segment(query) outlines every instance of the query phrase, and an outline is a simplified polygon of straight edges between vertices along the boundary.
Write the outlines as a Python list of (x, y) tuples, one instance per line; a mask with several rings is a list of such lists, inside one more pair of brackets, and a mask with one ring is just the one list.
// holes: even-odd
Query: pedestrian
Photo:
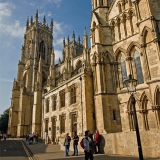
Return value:
[(5, 133), (4, 138), (5, 141), (7, 137)]
[(29, 136), (28, 140), (30, 146), (31, 143), (32, 145), (33, 143), (33, 133), (32, 135), (30, 131)]
[[(98, 130), (97, 129), (95, 134), (94, 141), (94, 150), (95, 154), (99, 154), (100, 152), (100, 145), (101, 135), (100, 135)], [(98, 146), (98, 150), (97, 152), (97, 148)]]
[(85, 137), (83, 139), (84, 146), (85, 160), (89, 160), (87, 159), (93, 160), (94, 158), (93, 157), (92, 146), (91, 145), (92, 141), (90, 137), (89, 138), (90, 133), (88, 129), (86, 132), (85, 130)]
[(26, 133), (26, 140), (27, 142), (29, 138), (29, 134), (30, 134), (29, 132), (27, 135)]
[(70, 144), (71, 140), (71, 136), (70, 138), (69, 133), (67, 133), (64, 140), (65, 152), (65, 156), (69, 156), (68, 152), (69, 153)]
[(33, 139), (33, 143), (35, 143), (35, 135), (33, 131), (32, 135)]
[(46, 130), (44, 136), (45, 141), (45, 145), (49, 144), (48, 143), (48, 132)]
[(74, 131), (73, 142), (73, 146), (74, 152), (72, 156), (75, 156), (73, 155), (78, 156), (78, 149), (77, 145), (78, 145), (79, 138), (76, 131), (75, 133)]
[(90, 146), (92, 150), (93, 153), (94, 151), (94, 145), (93, 134), (91, 134), (90, 130), (88, 130), (88, 134)]
[(35, 143), (38, 143), (38, 138), (39, 136), (37, 132), (36, 131), (35, 138)]

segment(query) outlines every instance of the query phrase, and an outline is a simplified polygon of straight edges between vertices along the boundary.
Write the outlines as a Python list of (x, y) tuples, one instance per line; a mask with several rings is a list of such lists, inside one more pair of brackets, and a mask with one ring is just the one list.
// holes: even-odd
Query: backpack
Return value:
[(83, 140), (85, 138), (82, 138), (82, 140), (80, 141), (80, 145), (84, 150), (84, 144)]

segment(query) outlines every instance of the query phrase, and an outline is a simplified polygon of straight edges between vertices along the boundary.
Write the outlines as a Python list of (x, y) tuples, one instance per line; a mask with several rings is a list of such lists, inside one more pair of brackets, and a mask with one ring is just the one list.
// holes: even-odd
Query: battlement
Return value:
[(53, 19), (51, 19), (50, 25), (49, 27), (47, 23), (46, 25), (46, 19), (44, 15), (43, 22), (39, 22), (38, 19), (38, 9), (35, 15), (34, 22), (33, 19), (32, 15), (29, 22), (29, 18), (27, 19), (26, 26), (26, 31), (27, 31), (33, 27), (33, 26), (40, 27), (41, 27), (51, 32), (53, 32)]

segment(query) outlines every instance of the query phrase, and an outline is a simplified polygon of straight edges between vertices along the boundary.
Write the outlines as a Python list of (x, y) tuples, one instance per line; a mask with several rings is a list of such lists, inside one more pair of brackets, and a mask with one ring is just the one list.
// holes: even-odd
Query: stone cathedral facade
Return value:
[[(37, 132), (43, 137), (44, 132), (48, 131), (51, 140), (61, 143), (64, 136), (67, 131), (71, 136), (76, 130), (79, 136), (83, 136), (85, 130), (89, 129), (93, 134), (97, 128), (103, 136), (101, 148), (106, 154), (138, 155), (133, 113), (133, 109), (127, 89), (123, 82), (130, 74), (138, 81), (137, 90), (134, 94), (136, 101), (136, 107), (140, 133), (143, 152), (144, 156), (149, 157), (160, 157), (160, 60), (160, 0), (92, 0), (92, 14), (90, 26), (90, 38), (87, 34), (85, 29), (82, 44), (79, 36), (76, 40), (74, 31), (72, 35), (72, 39), (68, 38), (63, 40), (62, 60), (60, 58), (58, 64), (55, 64), (55, 58), (52, 33), (54, 29), (52, 19), (49, 27), (46, 23), (45, 16), (42, 24), (38, 20), (38, 11), (33, 19), (27, 20), (26, 29), (22, 51), (21, 58), (18, 64), (18, 72), (17, 77), (14, 81), (13, 86), (8, 129), (8, 134), (14, 134), (20, 137), (25, 135), (29, 132)], [(90, 48), (88, 44), (89, 37), (91, 44)]]

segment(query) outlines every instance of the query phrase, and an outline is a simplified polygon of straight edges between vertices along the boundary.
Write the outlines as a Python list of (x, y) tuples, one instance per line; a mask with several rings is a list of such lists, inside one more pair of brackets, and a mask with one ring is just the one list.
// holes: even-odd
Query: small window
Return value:
[(116, 121), (116, 110), (113, 110), (113, 120)]
[(52, 103), (52, 111), (55, 111), (56, 109), (57, 100), (57, 96), (53, 96)]
[(49, 111), (49, 99), (47, 99), (46, 102), (46, 113), (50, 112)]
[(71, 97), (71, 104), (76, 103), (76, 90), (75, 86), (71, 88), (71, 93), (70, 91)]
[(60, 93), (60, 97), (61, 107), (64, 107), (65, 105), (65, 91), (63, 91)]
[(61, 116), (60, 122), (61, 128), (61, 133), (65, 133), (65, 116)]

